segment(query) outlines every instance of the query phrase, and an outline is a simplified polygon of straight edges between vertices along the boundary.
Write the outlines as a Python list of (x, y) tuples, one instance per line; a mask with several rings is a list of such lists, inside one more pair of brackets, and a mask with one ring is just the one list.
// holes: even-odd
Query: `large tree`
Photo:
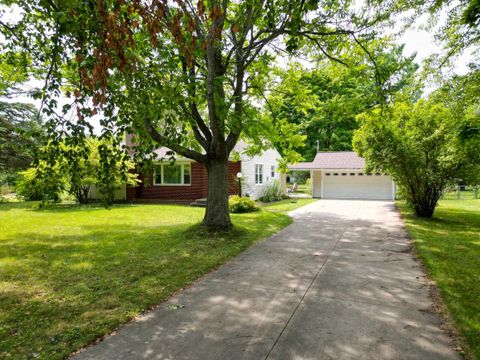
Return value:
[(0, 101), (0, 175), (13, 174), (17, 172), (28, 168), (33, 161), (40, 147), (44, 142), (46, 138), (45, 130), (42, 128), (42, 124), (37, 115), (38, 111), (33, 105), (29, 104)]
[[(335, 58), (346, 43), (351, 42), (368, 51), (362, 42), (377, 35), (374, 28), (385, 22), (396, 7), (382, 1), (369, 1), (368, 6), (360, 10), (352, 1), (278, 0), (248, 0), (242, 1), (214, 0), (130, 0), (69, 1), (65, 0), (12, 0), (8, 2), (21, 8), (21, 21), (0, 23), (9, 50), (29, 52), (34, 68), (42, 69), (48, 78), (43, 90), (45, 113), (53, 119), (50, 128), (59, 138), (67, 134), (82, 137), (92, 115), (101, 114), (104, 133), (135, 133), (136, 150), (139, 155), (148, 154), (157, 146), (167, 146), (177, 153), (204, 164), (208, 171), (208, 203), (203, 224), (210, 228), (229, 229), (231, 225), (228, 209), (227, 164), (231, 152), (244, 130), (262, 129), (256, 117), (255, 98), (260, 98), (275, 53), (294, 54), (303, 45), (328, 58)], [(67, 89), (77, 114), (76, 121), (70, 121), (55, 111), (57, 103), (53, 96)]]
[[(285, 70), (278, 69), (278, 81), (271, 88), (266, 107), (272, 122), (286, 122), (296, 125), (296, 130), (305, 136), (305, 146), (297, 150), (310, 162), (315, 156), (318, 149), (322, 151), (338, 151), (351, 150), (353, 133), (358, 126), (355, 116), (381, 103), (391, 100), (395, 94), (411, 81), (418, 66), (413, 61), (415, 56), (403, 57), (403, 46), (394, 45), (387, 39), (377, 39), (368, 44), (377, 64), (371, 64), (368, 54), (355, 47), (344, 50), (348, 55), (344, 63), (319, 60), (312, 69), (294, 62)], [(277, 146), (282, 150), (282, 143), (278, 142)]]
[(3, 99), (0, 100), (0, 181), (15, 182), (18, 171), (27, 169), (35, 158), (40, 146), (44, 144), (46, 137), (46, 133), (42, 126), (41, 118), (38, 115), (38, 110), (34, 105), (9, 99), (19, 94), (25, 94), (24, 90), (20, 88), (23, 83), (28, 80), (28, 70), (29, 58), (28, 54), (19, 52), (11, 51), (13, 52), (0, 53), (0, 95)]

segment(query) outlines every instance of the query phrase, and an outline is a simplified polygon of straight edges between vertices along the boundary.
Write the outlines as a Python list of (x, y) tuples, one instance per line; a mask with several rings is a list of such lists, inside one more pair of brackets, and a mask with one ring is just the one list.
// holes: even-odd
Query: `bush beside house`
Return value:
[(252, 212), (260, 210), (259, 209), (255, 202), (251, 199), (247, 197), (241, 197), (237, 195), (234, 195), (229, 197), (229, 208), (231, 213), (247, 213)]

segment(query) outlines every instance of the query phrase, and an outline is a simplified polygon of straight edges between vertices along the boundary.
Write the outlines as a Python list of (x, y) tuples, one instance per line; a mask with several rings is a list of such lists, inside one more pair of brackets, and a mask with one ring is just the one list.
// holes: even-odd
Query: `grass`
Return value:
[(304, 201), (292, 203), (278, 202), (261, 211), (248, 214), (231, 214), (235, 227), (233, 233), (210, 235), (199, 230), (198, 226), (205, 209), (173, 205), (118, 205), (109, 210), (96, 206), (54, 205), (35, 210), (30, 203), (14, 203), (0, 204), (0, 359), (61, 359), (165, 299), (179, 289), (189, 285), (196, 279), (243, 251), (252, 244), (271, 235), (292, 222), (284, 211), (303, 205)]
[(270, 211), (279, 212), (287, 212), (308, 204), (312, 202), (317, 201), (316, 199), (308, 198), (292, 198), (290, 199), (280, 200), (280, 201), (264, 204), (263, 208)]
[[(467, 191), (453, 191), (447, 192), (443, 194), (442, 199), (447, 200), (471, 200), (476, 199), (474, 191), (470, 190), (465, 190)], [(477, 192), (477, 198), (480, 198), (480, 192)]]
[(480, 200), (442, 200), (436, 210), (433, 219), (424, 219), (415, 217), (410, 209), (403, 203), (398, 204), (408, 230), (413, 240), (418, 255), (425, 265), (430, 276), (436, 283), (440, 291), (442, 298), (458, 329), (463, 336), (473, 358), (480, 359)]

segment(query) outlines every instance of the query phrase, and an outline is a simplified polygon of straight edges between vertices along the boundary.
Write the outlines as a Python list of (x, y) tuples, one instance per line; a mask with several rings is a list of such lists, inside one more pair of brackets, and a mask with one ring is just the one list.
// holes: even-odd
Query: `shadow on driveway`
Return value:
[(293, 211), (294, 223), (276, 235), (255, 246), (152, 311), (120, 329), (117, 333), (78, 354), (74, 359), (367, 359), (461, 359), (452, 349), (450, 341), (441, 329), (441, 318), (430, 311), (431, 304), (425, 279), (419, 266), (411, 255), (411, 245), (393, 203), (377, 201), (346, 201), (322, 200)]

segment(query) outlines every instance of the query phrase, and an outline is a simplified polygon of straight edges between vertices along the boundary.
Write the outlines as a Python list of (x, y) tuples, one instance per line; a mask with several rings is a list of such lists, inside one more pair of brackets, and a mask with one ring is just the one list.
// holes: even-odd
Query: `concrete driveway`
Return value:
[(114, 335), (78, 354), (75, 359), (355, 359), (461, 359), (452, 349), (450, 341), (440, 327), (442, 319), (430, 311), (431, 304), (426, 283), (420, 268), (410, 252), (411, 246), (392, 202), (321, 200), (292, 212), (294, 223), (276, 235), (255, 246), (214, 272), (208, 275), (155, 310), (124, 326)]

